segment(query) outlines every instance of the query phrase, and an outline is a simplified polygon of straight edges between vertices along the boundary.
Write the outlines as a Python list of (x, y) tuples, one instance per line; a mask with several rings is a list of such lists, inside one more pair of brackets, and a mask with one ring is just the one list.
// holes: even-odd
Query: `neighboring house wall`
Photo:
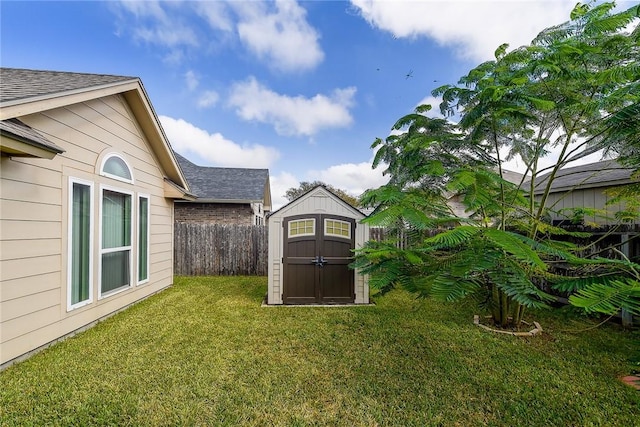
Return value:
[[(623, 188), (634, 182), (632, 177), (633, 169), (621, 165), (614, 160), (605, 160), (599, 162), (571, 167), (563, 168), (557, 171), (545, 204), (550, 220), (557, 223), (564, 220), (570, 222), (573, 217), (572, 210), (584, 208), (601, 211), (591, 215), (584, 215), (582, 223), (586, 225), (607, 226), (619, 223), (615, 218), (616, 213), (625, 209), (624, 204), (619, 202), (611, 203), (612, 199), (611, 191)], [(540, 202), (550, 174), (548, 173), (536, 178), (535, 199)], [(528, 188), (529, 182), (523, 187)]]
[(194, 202), (189, 203), (175, 203), (175, 221), (180, 222), (211, 223), (230, 225), (230, 224), (245, 225), (256, 225), (255, 215), (251, 205), (247, 204), (202, 203)]
[[(198, 166), (176, 152), (176, 157), (193, 193), (198, 197), (192, 202), (182, 202), (176, 205), (176, 221), (188, 222), (192, 221), (197, 223), (206, 222), (221, 224), (252, 225), (265, 225), (265, 208), (268, 212), (271, 208), (269, 173), (267, 169), (227, 168)], [(192, 207), (187, 206), (192, 203)]]
[[(0, 194), (1, 290), (0, 363), (4, 363), (68, 334), (172, 284), (173, 276), (173, 200), (164, 197), (164, 174), (158, 162), (125, 99), (120, 94), (110, 96), (20, 117), (22, 121), (64, 149), (64, 153), (50, 160), (1, 156), (0, 161)], [(131, 195), (132, 206), (131, 235), (131, 286), (113, 294), (101, 295), (99, 287), (102, 231), (100, 213), (103, 187)], [(68, 306), (68, 266), (70, 195), (73, 180), (89, 185), (93, 192), (90, 217), (92, 222), (91, 299), (86, 305), (70, 310)], [(147, 196), (150, 200), (149, 273), (147, 282), (138, 285), (138, 196)], [(99, 175), (102, 160), (111, 153), (120, 154), (132, 170), (134, 184)]]
[[(624, 210), (624, 204), (617, 202), (609, 204), (611, 197), (606, 191), (617, 187), (594, 187), (596, 188), (577, 189), (565, 192), (555, 192), (550, 194), (547, 200), (546, 206), (550, 209), (550, 219), (555, 222), (564, 220), (570, 222), (567, 218), (571, 218), (573, 214), (572, 211), (577, 208), (584, 208), (595, 209), (599, 211), (594, 215), (584, 215), (583, 220), (583, 224), (606, 225), (613, 225), (620, 222), (615, 218), (615, 213)], [(538, 195), (537, 200), (541, 199)]]
[(251, 203), (251, 209), (253, 217), (252, 224), (255, 225), (266, 225), (266, 214), (264, 210), (264, 203)]

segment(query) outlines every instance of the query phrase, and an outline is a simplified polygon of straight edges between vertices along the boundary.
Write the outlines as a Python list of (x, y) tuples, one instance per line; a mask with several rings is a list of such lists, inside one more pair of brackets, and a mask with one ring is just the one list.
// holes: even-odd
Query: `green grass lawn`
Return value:
[(475, 426), (479, 425), (542, 426), (640, 426), (640, 393), (618, 381), (618, 377), (629, 372), (632, 361), (640, 354), (640, 334), (609, 325), (579, 333), (569, 331), (591, 327), (597, 322), (586, 318), (546, 312), (529, 313), (528, 319), (540, 321), (545, 331), (541, 336), (522, 338), (491, 333), (472, 325), (473, 308), (417, 300), (400, 291), (377, 299), (374, 307), (260, 307), (266, 288), (266, 278), (236, 277), (208, 278), (176, 278), (175, 286), (126, 310), (92, 328), (0, 373), (0, 426), (58, 425), (63, 426), (251, 425), (260, 426), (326, 425), (331, 426)]

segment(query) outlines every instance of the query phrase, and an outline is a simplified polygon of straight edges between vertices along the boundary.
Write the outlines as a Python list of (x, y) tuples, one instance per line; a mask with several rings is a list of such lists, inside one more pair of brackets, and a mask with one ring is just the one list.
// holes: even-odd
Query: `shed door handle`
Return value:
[(328, 262), (321, 256), (316, 256), (315, 258), (311, 260), (311, 263), (321, 267), (322, 267)]

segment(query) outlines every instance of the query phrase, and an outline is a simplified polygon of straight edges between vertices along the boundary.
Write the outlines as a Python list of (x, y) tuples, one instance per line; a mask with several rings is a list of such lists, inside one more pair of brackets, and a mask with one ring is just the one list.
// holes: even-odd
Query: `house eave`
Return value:
[(0, 102), (0, 120), (4, 120), (23, 116), (72, 104), (84, 102), (89, 100), (121, 93), (125, 91), (135, 89), (140, 83), (140, 79), (136, 78), (122, 82), (118, 82), (78, 89), (25, 98), (13, 99), (8, 101)]
[[(553, 188), (550, 189), (550, 194), (557, 193), (561, 193), (573, 191), (590, 189), (595, 188), (610, 187), (614, 187), (632, 184), (634, 182), (628, 179), (623, 179), (625, 180), (607, 181), (600, 182), (589, 184), (582, 184), (578, 186), (568, 186)], [(534, 195), (538, 196), (543, 194), (545, 190), (542, 189), (534, 191)]]
[(197, 198), (194, 203), (208, 203), (231, 204), (246, 204), (259, 203), (263, 203), (263, 200), (251, 199), (215, 199)]
[(192, 194), (186, 189), (165, 177), (164, 180), (164, 197), (172, 199), (176, 199), (176, 201), (194, 201), (198, 198)]
[(94, 99), (122, 94), (137, 119), (161, 166), (168, 178), (189, 193), (189, 186), (175, 158), (169, 141), (164, 131), (141, 81), (139, 78), (132, 78), (127, 80), (84, 88), (52, 93), (44, 95), (21, 98), (0, 102), (0, 120), (6, 120), (70, 105), (89, 101)]
[(58, 150), (36, 143), (38, 142), (33, 141), (13, 135), (5, 135), (4, 133), (0, 135), (0, 151), (1, 153), (11, 157), (27, 157), (34, 158), (53, 159), (56, 155), (64, 152), (64, 150)]
[(170, 180), (182, 187), (190, 193), (190, 188), (184, 175), (177, 162), (169, 141), (153, 108), (144, 88), (139, 80), (133, 89), (122, 93), (137, 118), (140, 125), (149, 142), (156, 153), (159, 162)]

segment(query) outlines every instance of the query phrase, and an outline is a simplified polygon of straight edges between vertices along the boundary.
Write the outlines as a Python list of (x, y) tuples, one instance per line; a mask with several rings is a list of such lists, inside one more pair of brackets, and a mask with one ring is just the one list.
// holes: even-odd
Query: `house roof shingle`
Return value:
[(129, 76), (11, 68), (0, 67), (0, 115), (2, 119), (0, 126), (2, 133), (22, 142), (57, 153), (65, 152), (60, 147), (17, 119), (22, 116), (40, 112), (45, 109), (62, 107), (72, 102), (79, 102), (108, 95), (121, 94), (129, 104), (156, 153), (160, 164), (166, 174), (165, 178), (171, 181), (188, 200), (193, 197), (188, 188), (187, 182), (181, 171), (169, 142), (163, 130), (140, 78)]
[[(631, 176), (634, 170), (633, 168), (625, 167), (620, 164), (615, 160), (605, 160), (603, 161), (567, 168), (563, 168), (559, 170), (555, 177), (551, 188), (552, 192), (558, 192), (571, 190), (577, 188), (587, 188), (626, 184), (631, 182)], [(544, 190), (551, 173), (547, 173), (538, 178), (536, 184), (536, 193)]]
[(196, 165), (179, 154), (175, 153), (178, 162), (186, 178), (192, 192), (197, 196), (200, 201), (208, 200), (215, 201), (262, 201), (265, 197), (265, 188), (268, 184), (269, 174), (268, 169), (227, 168), (215, 167), (205, 167)]
[(68, 72), (7, 68), (1, 67), (0, 72), (0, 104), (7, 104), (31, 98), (36, 98), (56, 95), (56, 96), (75, 91), (134, 80), (140, 80), (136, 77)]

